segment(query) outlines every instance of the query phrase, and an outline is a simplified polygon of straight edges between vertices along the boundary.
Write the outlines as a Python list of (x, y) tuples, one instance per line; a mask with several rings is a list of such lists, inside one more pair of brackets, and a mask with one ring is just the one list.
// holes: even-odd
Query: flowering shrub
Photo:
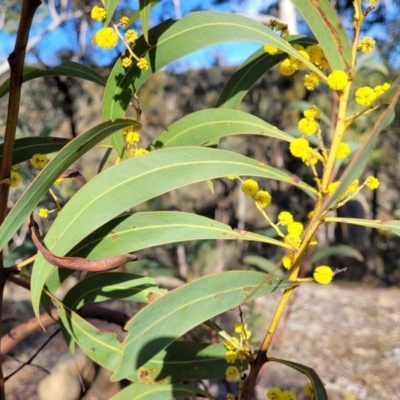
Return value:
[[(114, 17), (115, 2), (107, 1), (91, 10), (90, 17), (100, 25), (92, 40), (92, 44), (106, 50), (122, 45), (124, 49), (106, 81), (89, 68), (74, 63), (68, 64), (74, 75), (105, 85), (103, 104), (104, 122), (61, 145), (56, 155), (49, 162), (43, 146), (43, 154), (31, 150), (17, 153), (19, 142), (14, 142), (17, 111), (9, 114), (15, 121), (5, 133), (1, 182), (0, 245), (5, 246), (27, 217), (35, 211), (40, 218), (57, 215), (42, 245), (34, 214), (30, 218), (30, 231), (38, 251), (31, 276), (21, 273), (17, 280), (13, 275), (22, 268), (22, 263), (10, 268), (3, 277), (31, 287), (33, 309), (38, 318), (41, 303), (49, 312), (51, 303), (56, 307), (64, 335), (72, 350), (76, 344), (98, 364), (112, 371), (111, 381), (128, 380), (131, 384), (111, 399), (121, 400), (163, 392), (165, 398), (200, 395), (211, 398), (205, 391), (184, 382), (191, 380), (224, 378), (238, 382), (236, 393), (227, 393), (226, 399), (250, 399), (262, 367), (266, 362), (277, 362), (305, 374), (309, 380), (303, 391), (310, 399), (328, 399), (323, 382), (311, 368), (294, 362), (271, 357), (269, 351), (271, 341), (291, 296), (303, 284), (328, 284), (345, 269), (335, 270), (328, 265), (318, 265), (306, 279), (299, 274), (306, 252), (318, 243), (317, 230), (322, 224), (345, 223), (372, 227), (400, 234), (400, 223), (396, 221), (375, 221), (334, 216), (337, 210), (365, 190), (376, 190), (380, 183), (376, 177), (362, 175), (376, 137), (382, 129), (400, 94), (398, 85), (384, 82), (374, 87), (353, 87), (358, 52), (371, 52), (376, 44), (371, 37), (358, 40), (363, 20), (377, 1), (354, 1), (354, 38), (351, 44), (329, 1), (309, 2), (294, 0), (294, 4), (315, 35), (315, 39), (291, 36), (286, 25), (273, 19), (267, 27), (240, 15), (209, 12), (194, 13), (177, 21), (168, 21), (148, 31), (148, 13), (151, 2), (141, 2), (139, 13)], [(240, 77), (234, 75), (222, 93), (216, 108), (190, 114), (175, 122), (149, 143), (145, 143), (140, 132), (142, 126), (139, 88), (149, 76), (176, 59), (202, 48), (226, 40), (247, 40), (261, 44), (255, 55), (267, 66), (256, 75), (246, 61), (239, 71), (249, 77), (240, 95), (236, 90)], [(171, 291), (159, 288), (153, 279), (123, 272), (107, 272), (137, 258), (129, 253), (157, 245), (197, 239), (235, 240), (254, 241), (276, 246), (281, 255), (278, 266), (288, 273), (285, 279), (259, 272), (231, 271), (205, 276)], [(265, 223), (274, 230), (276, 238), (232, 228), (226, 224), (193, 214), (171, 211), (130, 213), (135, 206), (169, 191), (200, 181), (211, 181), (217, 177), (239, 182), (241, 190)], [(322, 121), (325, 111), (315, 104), (304, 110), (298, 120), (299, 137), (293, 137), (262, 120), (236, 109), (245, 94), (263, 73), (276, 64), (282, 75), (302, 74), (304, 87), (310, 91), (323, 87), (335, 101), (330, 135)], [(236, 153), (207, 146), (223, 137), (236, 134), (255, 134), (283, 141), (293, 157), (298, 158), (313, 175), (314, 184), (310, 185), (289, 173)], [(83, 154), (108, 137), (115, 154), (115, 165), (101, 172), (88, 183), (80, 178), (81, 188), (64, 206), (51, 187), (65, 179), (80, 177), (68, 168)], [(230, 334), (216, 324), (213, 318), (244, 303), (282, 289), (282, 296), (261, 343), (254, 342), (245, 315), (240, 314)], [(126, 321), (126, 336), (121, 343), (113, 332), (101, 331), (84, 319), (78, 311), (87, 302), (101, 302), (110, 298), (144, 303), (145, 307)], [(308, 221), (298, 221), (290, 209), (276, 215), (271, 210), (274, 199), (267, 180), (277, 180), (305, 191), (314, 201), (313, 209), (308, 210)], [(353, 155), (346, 139), (346, 131), (356, 120), (374, 110), (381, 113), (358, 152)], [(29, 161), (38, 173), (6, 216), (7, 194), (22, 182), (17, 163)], [(222, 340), (216, 343), (192, 343), (182, 339), (187, 332), (202, 324)], [(18, 92), (23, 78), (23, 53), (21, 62), (1, 89), (6, 93), (12, 82), (16, 88), (10, 95), (10, 107), (18, 111)], [(96, 273), (86, 276), (60, 300), (55, 293), (61, 283), (75, 270)], [(292, 400), (297, 396), (291, 392), (274, 386), (265, 394), (268, 399)], [(56, 205), (52, 211), (38, 205), (47, 191)], [(143, 29), (143, 35), (130, 28), (139, 15)], [(351, 159), (343, 174), (337, 176), (337, 164)], [(125, 117), (129, 107), (135, 117)]]

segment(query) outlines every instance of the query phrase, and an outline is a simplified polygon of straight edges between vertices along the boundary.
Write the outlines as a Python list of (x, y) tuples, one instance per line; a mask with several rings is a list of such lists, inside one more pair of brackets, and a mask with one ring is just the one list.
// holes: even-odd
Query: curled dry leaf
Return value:
[(38, 235), (38, 226), (31, 213), (30, 220), (30, 229), (33, 242), (37, 248), (42, 254), (46, 261), (55, 266), (72, 270), (94, 272), (102, 272), (115, 269), (128, 262), (137, 260), (136, 256), (132, 254), (125, 254), (103, 258), (101, 259), (91, 260), (79, 257), (64, 257), (58, 256), (49, 251), (41, 242)]
[(61, 174), (63, 175), (60, 175), (60, 178), (67, 178), (74, 179), (84, 185), (88, 182), (87, 181), (84, 177), (79, 171), (71, 169), (68, 169)]

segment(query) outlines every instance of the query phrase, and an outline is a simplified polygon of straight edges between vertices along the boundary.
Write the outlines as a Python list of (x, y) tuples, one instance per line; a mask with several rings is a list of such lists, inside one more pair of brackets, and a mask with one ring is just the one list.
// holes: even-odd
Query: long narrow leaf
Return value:
[(328, 396), (323, 383), (315, 371), (311, 368), (298, 363), (293, 362), (272, 357), (270, 357), (269, 360), (271, 362), (275, 362), (283, 364), (292, 368), (307, 376), (310, 380), (313, 386), (314, 390), (314, 400), (328, 400)]
[[(87, 80), (98, 84), (104, 86), (106, 82), (104, 78), (99, 74), (95, 71), (83, 65), (70, 61), (65, 61), (60, 65), (50, 69), (44, 70), (32, 67), (25, 67), (22, 79), (23, 83), (36, 78), (48, 76), (66, 76), (78, 78)], [(0, 98), (9, 93), (10, 83), (8, 78), (0, 87)]]
[[(285, 58), (287, 57), (287, 54), (271, 55), (266, 53), (263, 48), (261, 48), (249, 56), (239, 68), (235, 72), (231, 77), (225, 86), (217, 102), (216, 107), (223, 108), (230, 108), (234, 109), (238, 106), (252, 86), (270, 69)], [(294, 35), (284, 38), (291, 44), (299, 44), (305, 46), (315, 44), (315, 40), (299, 35)]]
[(142, 29), (145, 40), (148, 45), (150, 44), (149, 41), (148, 32), (149, 26), (150, 12), (152, 5), (152, 1), (150, 0), (139, 0), (140, 20), (141, 18)]
[(29, 186), (18, 200), (7, 216), (0, 229), (0, 248), (4, 247), (24, 221), (33, 210), (53, 183), (69, 166), (97, 144), (113, 133), (127, 126), (132, 125), (132, 121), (124, 120), (118, 120), (113, 122), (105, 122), (91, 129), (68, 143), (45, 167)]
[[(45, 242), (49, 250), (58, 255), (65, 255), (87, 236), (95, 230), (123, 212), (143, 202), (174, 189), (196, 182), (230, 175), (255, 176), (279, 180), (298, 187), (314, 195), (315, 189), (286, 173), (238, 154), (222, 150), (197, 147), (185, 147), (184, 151), (180, 148), (165, 149), (153, 152), (140, 157), (130, 159), (112, 167), (97, 176), (89, 182), (70, 200), (56, 219), (46, 237)], [(32, 302), (35, 314), (39, 314), (39, 303), (42, 290), (47, 278), (54, 267), (44, 261), (43, 257), (39, 255), (36, 260), (33, 271), (31, 285)], [(244, 237), (248, 234), (243, 232)]]
[(198, 397), (211, 398), (207, 392), (192, 386), (181, 384), (174, 384), (156, 385), (135, 383), (125, 388), (112, 397), (110, 400), (167, 400), (185, 397), (188, 398)]
[[(64, 146), (70, 142), (70, 139), (61, 138), (55, 137), (28, 137), (24, 138), (16, 139), (15, 144), (13, 158), (13, 164), (17, 164), (27, 160), (31, 159), (33, 155), (37, 153), (46, 154), (52, 153), (61, 150)], [(3, 150), (3, 144), (0, 144), (0, 162), (1, 162)]]
[(233, 230), (230, 226), (208, 218), (189, 213), (161, 211), (162, 212), (146, 212), (123, 216), (112, 220), (95, 231), (79, 243), (69, 254), (76, 255), (97, 259), (112, 255), (129, 253), (151, 247), (171, 243), (194, 240), (235, 240), (256, 241), (290, 249), (290, 246), (283, 242), (269, 237), (249, 232)]
[[(212, 379), (225, 378), (225, 372), (228, 366), (225, 356), (227, 350), (225, 346), (221, 344), (215, 344), (197, 343), (181, 341), (177, 341), (172, 343), (165, 349), (159, 353), (137, 371), (134, 371), (126, 378), (134, 382), (150, 384), (155, 383), (163, 384), (185, 382), (189, 380)], [(247, 370), (247, 361), (241, 361), (237, 360), (229, 365), (239, 368), (242, 366)]]
[(106, 18), (104, 21), (104, 26), (108, 26), (111, 20), (118, 5), (119, 1), (120, 0), (105, 0), (104, 2), (107, 13)]
[[(121, 344), (117, 339), (117, 334), (113, 332), (107, 332), (96, 328), (77, 314), (69, 309), (59, 300), (54, 297), (52, 299), (57, 309), (62, 324), (68, 335), (76, 341), (83, 352), (99, 365), (110, 370), (114, 370), (118, 364), (122, 353)], [(70, 349), (72, 349), (72, 345), (70, 342)]]
[(141, 70), (135, 65), (127, 69), (122, 66), (120, 58), (116, 63), (108, 79), (103, 100), (103, 115), (105, 119), (114, 119), (123, 116), (133, 95), (147, 79), (151, 74), (165, 66), (171, 62), (195, 51), (214, 44), (230, 41), (248, 41), (263, 44), (267, 43), (297, 57), (317, 73), (321, 74), (320, 70), (314, 65), (304, 58), (287, 42), (267, 27), (248, 18), (236, 14), (215, 12), (195, 12), (177, 21), (167, 21), (150, 30), (149, 37), (150, 47), (146, 44), (143, 36), (136, 41), (135, 52), (146, 59), (149, 66), (149, 70)]
[(346, 32), (339, 18), (329, 0), (308, 1), (300, 0), (292, 0), (292, 2), (300, 13), (312, 31), (323, 50), (327, 58), (332, 70), (342, 70), (346, 72), (350, 75), (351, 57), (351, 50), (349, 40)]
[(189, 330), (222, 313), (243, 303), (284, 288), (296, 285), (296, 283), (271, 276), (267, 279), (265, 274), (256, 272), (231, 271), (201, 278), (166, 294), (163, 298), (147, 306), (134, 316), (126, 325), (126, 329), (129, 333), (123, 343), (123, 357), (121, 362), (111, 379), (117, 381), (130, 375), (132, 370), (138, 369), (171, 343)]
[(258, 135), (275, 138), (289, 142), (293, 140), (293, 137), (286, 133), (256, 117), (242, 111), (216, 108), (204, 110), (192, 113), (182, 118), (171, 125), (152, 141), (149, 148), (162, 148), (199, 145), (227, 136), (241, 134), (249, 134)]
[(78, 309), (88, 302), (99, 302), (111, 299), (116, 299), (148, 303), (158, 298), (167, 293), (167, 290), (158, 288), (155, 282), (152, 278), (126, 273), (116, 272), (110, 273), (101, 273), (89, 276), (77, 283), (73, 288), (69, 290), (63, 300), (64, 305), (71, 310)]
[(371, 228), (380, 229), (400, 236), (400, 221), (394, 220), (389, 220), (385, 221), (379, 220), (371, 220), (351, 218), (328, 217), (326, 222), (335, 222), (356, 225), (363, 226)]

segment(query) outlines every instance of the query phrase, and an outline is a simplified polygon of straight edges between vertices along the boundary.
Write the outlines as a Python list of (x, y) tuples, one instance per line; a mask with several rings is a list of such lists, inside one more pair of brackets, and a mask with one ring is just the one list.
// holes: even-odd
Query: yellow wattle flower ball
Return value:
[(138, 62), (137, 63), (138, 68), (142, 70), (146, 70), (150, 67), (148, 67), (148, 63), (146, 59), (144, 58), (140, 58)]
[(316, 65), (316, 61), (322, 57), (324, 55), (323, 52), (322, 48), (318, 45), (315, 44), (315, 45), (308, 46), (305, 50), (308, 54), (311, 62), (315, 63)]
[(127, 143), (131, 145), (136, 143), (140, 141), (140, 134), (138, 132), (130, 131), (126, 134), (126, 139)]
[(132, 29), (128, 29), (125, 34), (125, 39), (126, 37), (127, 42), (131, 44), (135, 42), (138, 37), (138, 35), (136, 31)]
[(340, 70), (335, 70), (330, 74), (328, 75), (327, 82), (328, 86), (333, 90), (338, 91), (342, 91), (346, 86), (349, 82), (349, 78), (345, 72)]
[(309, 144), (309, 142), (304, 138), (296, 138), (290, 143), (289, 148), (290, 152), (294, 157), (301, 158), (305, 157), (308, 158), (308, 154), (310, 149)]
[(351, 152), (349, 145), (346, 143), (343, 142), (339, 144), (339, 146), (338, 151), (336, 157), (338, 159), (343, 159), (347, 157)]
[(364, 53), (368, 53), (372, 51), (375, 46), (375, 41), (373, 38), (369, 37), (365, 37), (358, 43), (357, 50), (362, 52)]
[(34, 154), (31, 159), (30, 161), (33, 167), (37, 168), (38, 169), (42, 169), (46, 166), (48, 162), (46, 154)]
[(365, 184), (369, 189), (373, 190), (378, 188), (380, 184), (380, 180), (373, 176), (368, 176), (365, 182)]
[(368, 106), (372, 103), (377, 99), (377, 94), (373, 88), (366, 86), (357, 89), (355, 93), (355, 99), (358, 104), (362, 106)]
[(256, 203), (259, 207), (264, 208), (268, 206), (271, 202), (272, 198), (270, 194), (267, 191), (261, 190), (254, 195), (254, 199)]
[(290, 253), (286, 255), (282, 258), (282, 264), (286, 269), (290, 269), (292, 267), (293, 263), (294, 255), (293, 253)]
[(49, 210), (45, 208), (41, 208), (38, 213), (38, 216), (43, 219), (44, 219), (48, 218)]
[(121, 16), (119, 20), (119, 23), (122, 24), (120, 25), (125, 27), (127, 26), (129, 22), (129, 18), (126, 16)]
[(300, 236), (304, 229), (304, 227), (302, 223), (298, 222), (292, 222), (287, 225), (288, 232), (289, 234), (296, 235)]
[(243, 183), (241, 189), (245, 195), (252, 196), (256, 194), (258, 190), (258, 182), (252, 179), (246, 179)]
[(234, 363), (236, 361), (237, 357), (237, 352), (232, 350), (227, 350), (227, 352), (225, 354), (225, 360), (229, 363)]
[(339, 181), (335, 181), (335, 182), (330, 183), (327, 188), (327, 190), (328, 194), (332, 194), (338, 187), (340, 183)]
[(96, 5), (96, 6), (93, 7), (91, 11), (91, 18), (95, 20), (100, 22), (104, 20), (106, 18), (107, 12), (105, 8), (101, 7), (100, 7)]
[(374, 87), (374, 91), (378, 97), (385, 93), (389, 88), (390, 90), (391, 85), (388, 83), (386, 82), (382, 85), (378, 85)]
[(311, 382), (309, 382), (304, 385), (304, 388), (303, 388), (306, 395), (307, 396), (311, 398), (315, 397), (314, 396), (314, 390), (313, 386)]
[(225, 375), (227, 379), (234, 379), (238, 377), (239, 375), (239, 371), (237, 367), (231, 366), (227, 368), (225, 372)]
[(354, 192), (359, 188), (359, 181), (360, 180), (357, 179), (353, 180), (351, 184), (348, 186), (347, 190), (347, 194)]
[(306, 109), (303, 113), (306, 118), (314, 119), (319, 117), (319, 116), (321, 112), (319, 108), (316, 106), (314, 105), (308, 109)]
[(266, 396), (269, 400), (280, 400), (282, 395), (282, 390), (277, 387), (272, 387), (267, 391)]
[(320, 84), (320, 80), (319, 76), (315, 73), (314, 72), (310, 72), (310, 74), (306, 74), (303, 79), (303, 82), (306, 89), (312, 91), (310, 90), (314, 90)]
[(318, 266), (314, 271), (313, 276), (316, 282), (320, 283), (321, 284), (329, 284), (332, 280), (334, 274), (332, 270), (329, 266)]
[(129, 57), (124, 57), (121, 61), (121, 65), (125, 68), (129, 68), (132, 64), (133, 62), (131, 58)]
[(278, 218), (279, 222), (284, 226), (289, 224), (293, 222), (293, 216), (290, 212), (284, 211), (283, 211), (279, 213)]
[(287, 390), (283, 390), (281, 395), (280, 400), (297, 400), (296, 394), (292, 392)]
[(301, 236), (295, 233), (290, 233), (286, 235), (284, 239), (284, 242), (292, 246), (297, 249), (298, 249), (301, 243)]
[(291, 62), (289, 58), (286, 58), (279, 66), (279, 70), (281, 74), (285, 76), (289, 76), (295, 73), (297, 69), (296, 68)]
[(21, 175), (17, 172), (13, 171), (11, 171), (10, 178), (10, 186), (13, 187), (17, 187), (21, 183), (22, 179)]
[[(290, 55), (289, 58), (291, 63), (294, 67), (295, 68), (299, 70), (305, 70), (303, 69), (307, 68), (307, 64), (292, 55)], [(298, 49), (298, 53), (304, 58), (308, 61), (309, 61), (310, 57), (308, 53), (304, 50), (302, 49)]]
[(264, 51), (268, 54), (273, 55), (282, 54), (283, 52), (283, 51), (276, 47), (268, 44), (265, 44), (264, 47)]
[(94, 38), (96, 44), (100, 47), (107, 50), (111, 49), (116, 47), (118, 42), (118, 36), (114, 29), (110, 27), (100, 29), (95, 35)]
[(237, 323), (234, 327), (235, 332), (239, 334), (242, 338), (243, 340), (247, 340), (250, 339), (251, 335), (251, 331), (247, 328), (247, 324)]
[(318, 128), (318, 123), (312, 118), (301, 118), (298, 124), (298, 130), (303, 133), (307, 135), (311, 135), (317, 132)]

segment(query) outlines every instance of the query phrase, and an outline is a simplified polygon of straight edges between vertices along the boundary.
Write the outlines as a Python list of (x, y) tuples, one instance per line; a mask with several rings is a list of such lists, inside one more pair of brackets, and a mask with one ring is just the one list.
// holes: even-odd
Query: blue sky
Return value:
[[(261, 46), (258, 44), (243, 42), (238, 43), (229, 43), (218, 45), (201, 50), (186, 57), (178, 61), (175, 65), (175, 69), (199, 68), (210, 65), (217, 55), (222, 64), (237, 65), (244, 61), (248, 56)], [(76, 51), (75, 44), (77, 38), (72, 25), (67, 22), (63, 28), (58, 28), (43, 37), (36, 48), (40, 58), (46, 65), (51, 66), (57, 65), (60, 61), (57, 56), (57, 51), (62, 49)], [(180, 2), (181, 6), (182, 14), (185, 15), (195, 7), (200, 4), (205, 8), (216, 11), (226, 11), (229, 6), (229, 11), (252, 14), (256, 14), (260, 7), (264, 6), (271, 1), (259, 0), (247, 0), (240, 6), (232, 6), (227, 5), (211, 8), (211, 0), (185, 0)], [(101, 49), (92, 47), (90, 43), (90, 38), (95, 31), (102, 25), (99, 23), (93, 30), (88, 32), (87, 38), (89, 51), (94, 54), (99, 65), (105, 64), (109, 64), (111, 60), (118, 56), (117, 51), (105, 51)], [(14, 46), (15, 35), (0, 31), (0, 42), (3, 44), (0, 47), (0, 62), (5, 61)], [(39, 22), (37, 17), (31, 31), (31, 38), (44, 31), (47, 24), (51, 23), (51, 18), (42, 15)], [(158, 4), (152, 9), (153, 22), (159, 20), (160, 16), (160, 12), (162, 4)], [(27, 63), (32, 64), (36, 63), (37, 59), (32, 53), (28, 53), (27, 58)], [(164, 5), (167, 2), (163, 0)], [(123, 48), (121, 45), (120, 52)]]
[[(244, 42), (227, 43), (210, 47), (184, 57), (168, 67), (178, 71), (193, 68), (209, 67), (217, 55), (221, 63), (227, 65), (239, 65), (252, 53), (259, 48), (259, 44)], [(72, 23), (66, 22), (63, 28), (59, 28), (44, 36), (36, 47), (40, 58), (47, 66), (53, 66), (61, 63), (56, 53), (62, 49), (76, 52), (77, 35)], [(273, 2), (272, 0), (243, 0), (239, 6), (236, 3), (212, 7), (212, 0), (180, 0), (182, 14), (185, 15), (200, 4), (205, 9), (217, 11), (231, 11), (246, 14), (257, 14), (260, 9)], [(93, 47), (90, 43), (90, 39), (93, 34), (102, 24), (98, 23), (87, 34), (88, 51), (99, 66), (107, 65), (119, 55), (118, 50), (107, 51)], [(14, 46), (15, 35), (0, 31), (0, 63), (5, 61)], [(51, 22), (51, 18), (43, 12), (35, 18), (31, 33), (32, 37), (45, 30), (46, 26)], [(151, 21), (153, 26), (161, 19), (162, 7), (168, 4), (172, 11), (172, 0), (163, 0), (153, 8)], [(37, 64), (37, 59), (31, 52), (27, 57), (27, 64)], [(371, 33), (376, 37), (385, 34), (379, 24), (379, 29), (372, 29)], [(387, 0), (381, 0), (387, 4), (388, 9), (395, 18), (394, 6)], [(133, 0), (120, 0), (131, 6)], [(173, 10), (168, 17), (175, 17)], [(122, 45), (118, 48), (119, 52), (124, 50)], [(137, 5), (137, 0), (132, 5)]]

